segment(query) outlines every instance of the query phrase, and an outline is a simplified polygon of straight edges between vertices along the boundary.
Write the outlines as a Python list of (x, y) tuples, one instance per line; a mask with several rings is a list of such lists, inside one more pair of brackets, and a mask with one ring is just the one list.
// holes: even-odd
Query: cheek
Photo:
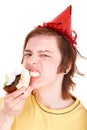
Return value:
[(24, 61), (23, 59), (23, 63), (22, 63), (25, 68), (27, 69), (28, 68), (28, 64), (25, 59)]
[(44, 75), (48, 77), (49, 76), (53, 75), (57, 73), (58, 65), (52, 62), (48, 64), (45, 63), (42, 68), (43, 68), (43, 71)]

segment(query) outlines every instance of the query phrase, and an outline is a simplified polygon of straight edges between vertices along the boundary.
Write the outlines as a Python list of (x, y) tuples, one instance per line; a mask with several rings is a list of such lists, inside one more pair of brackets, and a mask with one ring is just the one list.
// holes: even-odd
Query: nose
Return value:
[(38, 65), (39, 61), (39, 57), (38, 57), (34, 55), (32, 55), (28, 60), (28, 64), (31, 65)]

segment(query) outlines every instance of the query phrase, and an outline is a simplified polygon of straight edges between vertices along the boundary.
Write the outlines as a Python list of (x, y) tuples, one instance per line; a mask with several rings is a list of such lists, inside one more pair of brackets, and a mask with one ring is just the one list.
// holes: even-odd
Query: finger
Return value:
[(28, 86), (25, 90), (26, 91), (30, 94), (33, 90), (32, 86)]
[(13, 105), (14, 105), (14, 104), (19, 106), (20, 102), (25, 102), (26, 98), (27, 100), (28, 94), (23, 94), (21, 95), (20, 96), (16, 98), (11, 101)]
[(21, 88), (7, 95), (6, 94), (6, 98), (8, 98), (8, 99), (12, 100), (17, 97), (24, 93), (24, 91), (27, 89), (25, 87), (21, 87)]
[(15, 109), (14, 108), (16, 105), (19, 106), (20, 102), (25, 102), (26, 98), (27, 100), (27, 95), (23, 94), (18, 97), (13, 99), (14, 100), (10, 100), (6, 99), (4, 102), (4, 105), (8, 107), (7, 108), (11, 109)]

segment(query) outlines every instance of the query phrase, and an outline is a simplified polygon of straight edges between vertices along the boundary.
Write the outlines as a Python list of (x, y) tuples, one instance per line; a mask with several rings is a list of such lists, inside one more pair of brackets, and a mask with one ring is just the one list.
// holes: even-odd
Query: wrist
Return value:
[(14, 117), (10, 116), (6, 114), (5, 113), (3, 110), (0, 110), (0, 130), (9, 130), (11, 127), (14, 120)]
[(15, 118), (12, 116), (11, 116), (6, 112), (2, 109), (1, 108), (0, 112), (2, 116), (4, 119), (5, 120), (9, 120), (7, 119), (12, 120)]

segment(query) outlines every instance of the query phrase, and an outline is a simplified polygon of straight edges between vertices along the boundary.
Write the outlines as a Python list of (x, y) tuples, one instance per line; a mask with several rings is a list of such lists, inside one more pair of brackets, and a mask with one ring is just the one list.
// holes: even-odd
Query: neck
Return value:
[(63, 76), (60, 75), (57, 79), (57, 80), (50, 84), (42, 87), (40, 87), (35, 90), (36, 94), (36, 99), (45, 106), (49, 108), (56, 109), (61, 109), (66, 108), (72, 104), (73, 104), (74, 100), (72, 98), (65, 100), (62, 98), (62, 86)]
[(74, 102), (72, 98), (65, 100), (62, 98), (61, 90), (62, 89), (58, 90), (58, 85), (54, 90), (54, 87), (50, 87), (49, 90), (45, 89), (41, 90), (43, 89), (40, 90), (36, 90), (36, 99), (40, 102), (45, 106), (49, 108), (56, 109), (61, 109), (69, 107), (72, 103), (73, 105), (73, 101)]

